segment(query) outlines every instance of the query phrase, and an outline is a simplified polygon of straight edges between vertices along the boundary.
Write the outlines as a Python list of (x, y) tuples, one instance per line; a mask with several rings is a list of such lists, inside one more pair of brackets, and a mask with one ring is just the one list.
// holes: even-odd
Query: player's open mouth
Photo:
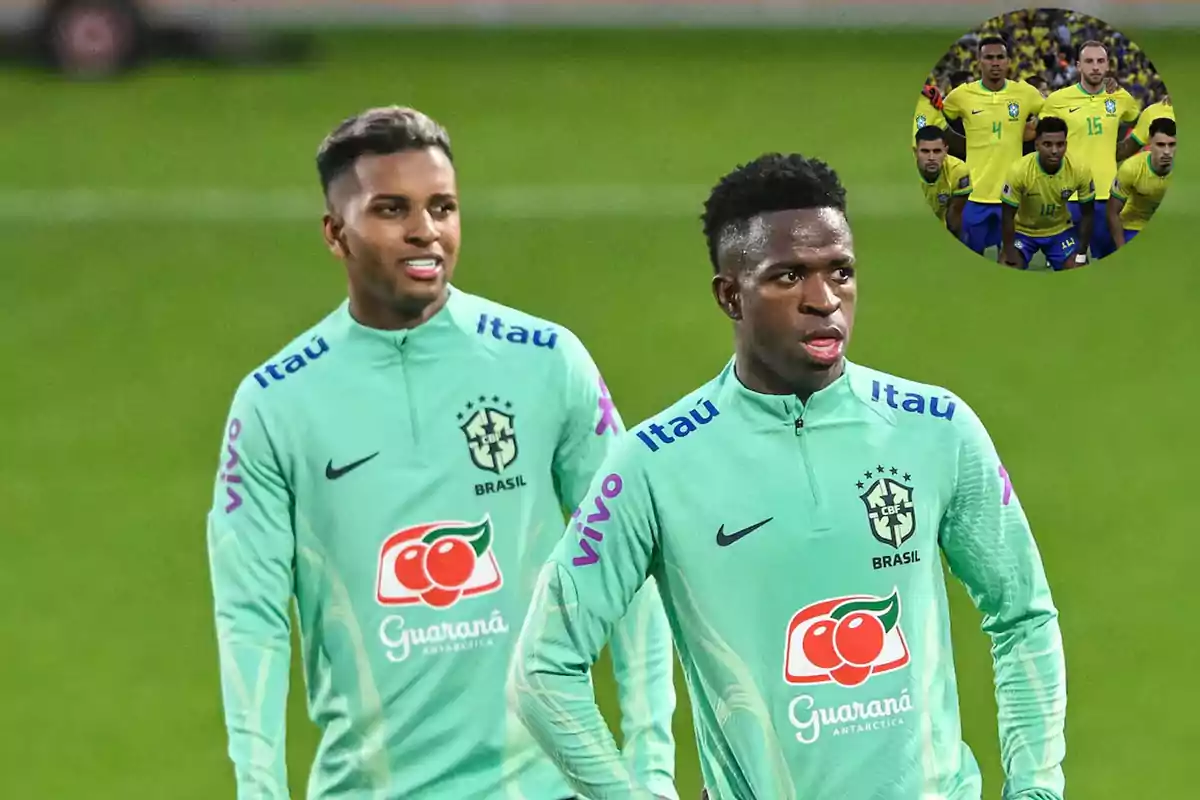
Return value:
[(842, 357), (844, 350), (844, 338), (841, 332), (834, 329), (818, 331), (802, 339), (802, 345), (811, 359), (822, 364), (835, 364)]
[(402, 262), (406, 275), (412, 279), (425, 281), (434, 280), (441, 274), (442, 266), (442, 258), (434, 256), (428, 257), (406, 259)]

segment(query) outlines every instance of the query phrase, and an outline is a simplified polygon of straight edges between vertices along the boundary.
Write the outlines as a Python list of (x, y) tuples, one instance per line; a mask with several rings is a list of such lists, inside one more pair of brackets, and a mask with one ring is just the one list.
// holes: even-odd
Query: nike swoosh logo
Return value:
[(773, 520), (773, 518), (768, 518), (757, 523), (730, 534), (725, 534), (723, 525), (720, 526), (716, 536), (716, 541), (718, 546), (725, 547), (731, 545), (747, 535)]
[(329, 480), (336, 480), (340, 478), (379, 455), (378, 451), (368, 456), (340, 467), (335, 468), (331, 459), (327, 464), (325, 471), (325, 477)]
[(1076, 108), (1071, 108), (1069, 109), (1069, 113), (1073, 113), (1081, 108), (1082, 107), (1074, 107)]
[(972, 112), (970, 112), (974, 115), (977, 114), (982, 113), (982, 110), (972, 110)]

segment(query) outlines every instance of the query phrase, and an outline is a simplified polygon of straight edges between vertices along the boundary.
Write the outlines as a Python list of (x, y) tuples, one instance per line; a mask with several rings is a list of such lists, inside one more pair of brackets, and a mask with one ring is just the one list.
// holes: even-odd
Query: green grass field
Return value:
[[(1071, 273), (1032, 276), (985, 263), (940, 231), (922, 202), (908, 141), (915, 91), (955, 33), (507, 33), (410, 31), (339, 36), (324, 43), (322, 60), (307, 67), (248, 71), (162, 66), (115, 85), (66, 85), (32, 74), (7, 74), (0, 83), (0, 364), (0, 507), (4, 704), (0, 793), (3, 797), (198, 800), (234, 796), (220, 706), (203, 528), (224, 418), (238, 379), (342, 299), (345, 279), (320, 243), (314, 149), (332, 124), (367, 105), (402, 102), (425, 110), (449, 126), (459, 158), (465, 236), (458, 285), (566, 324), (587, 341), (628, 421), (640, 420), (712, 376), (728, 356), (731, 335), (708, 295), (709, 270), (697, 217), (707, 189), (726, 170), (767, 150), (798, 150), (828, 158), (847, 182), (860, 264), (859, 322), (850, 354), (859, 362), (954, 389), (972, 403), (991, 429), (1039, 539), (1062, 618), (1069, 675), (1068, 788), (1080, 800), (1188, 797), (1197, 718), (1191, 681), (1199, 654), (1189, 567), (1197, 529), (1186, 456), (1197, 445), (1194, 310), (1200, 287), (1188, 232), (1200, 217), (1187, 136), (1173, 192), (1147, 234), (1116, 258)], [(958, 584), (952, 594), (965, 735), (986, 771), (986, 797), (998, 797), (1002, 782), (987, 638)], [(1186, 121), (1200, 77), (1200, 55), (1185, 32), (1138, 35), (1166, 79)], [(294, 672), (289, 757), (295, 796), (301, 797), (315, 738)], [(679, 787), (684, 798), (698, 797), (700, 782), (686, 704), (677, 715)], [(598, 686), (611, 711), (611, 683), (602, 669)]]

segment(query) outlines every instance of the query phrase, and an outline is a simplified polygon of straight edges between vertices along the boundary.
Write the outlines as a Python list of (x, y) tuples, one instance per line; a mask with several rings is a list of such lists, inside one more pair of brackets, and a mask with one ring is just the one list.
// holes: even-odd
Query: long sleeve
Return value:
[[(618, 750), (597, 705), (588, 672), (645, 583), (656, 553), (656, 525), (646, 479), (631, 457), (630, 439), (621, 439), (596, 474), (589, 491), (540, 576), (528, 614), (519, 637), (509, 679), (509, 703), (538, 742), (550, 754), (574, 788), (591, 800), (650, 798), (656, 794)], [(637, 672), (625, 667), (630, 678)]]
[[(613, 633), (610, 646), (617, 685), (624, 745), (622, 752), (636, 780), (663, 797), (675, 799), (674, 776), (675, 750), (671, 721), (676, 705), (671, 634), (655, 581), (647, 579)], [(609, 391), (588, 352), (575, 337), (564, 337), (563, 347), (568, 361), (566, 382), (568, 419), (554, 465), (557, 484), (565, 507), (576, 509), (616, 437), (624, 432), (624, 425)], [(573, 523), (592, 515), (585, 510)]]
[(1002, 763), (1006, 778), (1003, 794), (1004, 800), (1063, 800), (1064, 777), (1061, 765), (1065, 752), (1066, 679), (1064, 658), (1057, 611), (1053, 603), (1035, 540), (1008, 476), (983, 425), (970, 409), (964, 407), (958, 426), (960, 434), (956, 488), (938, 537), (952, 572), (962, 581), (975, 605), (983, 613), (983, 630), (991, 637)]
[(226, 428), (212, 508), (208, 517), (207, 537), (214, 600), (224, 711), (239, 800), (285, 800), (289, 797), (285, 764), (285, 731), (290, 655), (290, 628), (289, 605), (293, 587), (294, 536), (291, 521), (291, 499), (260, 411), (252, 403), (255, 387), (243, 387), (235, 398)]

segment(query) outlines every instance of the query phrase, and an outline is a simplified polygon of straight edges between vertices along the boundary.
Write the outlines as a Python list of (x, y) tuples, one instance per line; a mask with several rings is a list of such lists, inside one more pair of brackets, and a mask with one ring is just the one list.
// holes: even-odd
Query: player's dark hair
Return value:
[(1076, 54), (1076, 60), (1080, 59), (1084, 50), (1090, 47), (1098, 47), (1104, 50), (1106, 58), (1109, 56), (1109, 50), (1107, 45), (1101, 41), (1092, 39), (1084, 42), (1078, 48)]
[(1004, 47), (1006, 56), (1010, 55), (1010, 49), (1008, 43), (1004, 37), (997, 35), (989, 35), (982, 38), (979, 42), (978, 51), (981, 52), (985, 46), (994, 45), (998, 45)]
[(1066, 121), (1058, 117), (1048, 116), (1039, 119), (1035, 131), (1035, 138), (1041, 137), (1043, 134), (1054, 133), (1059, 133), (1068, 134), (1068, 127)]
[(364, 155), (387, 155), (399, 152), (438, 147), (453, 161), (449, 136), (445, 129), (435, 121), (421, 112), (407, 107), (389, 106), (368, 109), (343, 121), (324, 139), (317, 152), (316, 163), (323, 190), (327, 195), (331, 183)]
[(846, 213), (846, 192), (836, 172), (826, 162), (798, 154), (769, 153), (738, 167), (723, 177), (712, 190), (705, 204), (702, 220), (711, 263), (715, 272), (719, 272), (717, 253), (722, 239), (745, 229), (750, 220), (760, 215), (777, 211), (822, 208), (833, 208)]
[(1149, 136), (1152, 137), (1157, 134), (1161, 133), (1171, 137), (1176, 137), (1176, 121), (1169, 118), (1161, 117), (1153, 121), (1149, 127)]
[(941, 127), (934, 125), (927, 125), (920, 128), (917, 132), (915, 138), (915, 142), (930, 141), (945, 141), (945, 132)]
[(952, 73), (949, 78), (951, 87), (952, 89), (963, 84), (969, 83), (974, 79), (970, 72), (963, 70), (959, 70)]

